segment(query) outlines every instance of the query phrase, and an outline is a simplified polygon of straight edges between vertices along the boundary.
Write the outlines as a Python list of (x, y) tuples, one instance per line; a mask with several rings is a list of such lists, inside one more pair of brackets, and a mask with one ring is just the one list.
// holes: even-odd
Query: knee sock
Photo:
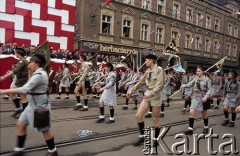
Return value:
[(17, 147), (22, 148), (24, 147), (24, 144), (26, 139), (26, 135), (22, 135), (24, 136), (17, 136)]
[(124, 105), (128, 105), (129, 101), (129, 98), (126, 98), (126, 104)]
[(24, 111), (28, 104), (28, 102), (24, 103), (22, 103), (23, 111)]
[(217, 106), (219, 106), (221, 99), (217, 99)]
[(194, 118), (189, 118), (189, 129), (192, 130), (193, 130), (194, 122)]
[(104, 113), (104, 107), (99, 107), (100, 109), (100, 113), (103, 117)]
[(165, 104), (163, 102), (161, 105), (161, 112), (164, 112)]
[(80, 98), (80, 96), (76, 96), (77, 102), (77, 103), (81, 103)]
[(138, 126), (140, 135), (144, 135), (144, 122), (140, 122), (139, 124), (138, 122)]
[(110, 109), (110, 115), (112, 119), (114, 116), (114, 108), (112, 109)]
[(236, 118), (236, 113), (232, 113), (232, 121), (235, 122)]
[(204, 128), (208, 128), (208, 118), (207, 118), (205, 119), (204, 120)]
[(160, 128), (159, 127), (155, 127), (155, 138), (157, 139), (159, 135), (160, 132)]
[(88, 99), (84, 99), (84, 105), (87, 106), (88, 106)]
[(229, 112), (228, 111), (224, 111), (225, 119), (225, 120), (229, 120)]
[(135, 103), (135, 107), (137, 107), (138, 100), (136, 98)]
[(20, 100), (17, 98), (13, 100), (13, 102), (16, 108), (20, 108)]
[(54, 137), (48, 140), (46, 140), (46, 144), (47, 144), (49, 150), (51, 150), (55, 149)]

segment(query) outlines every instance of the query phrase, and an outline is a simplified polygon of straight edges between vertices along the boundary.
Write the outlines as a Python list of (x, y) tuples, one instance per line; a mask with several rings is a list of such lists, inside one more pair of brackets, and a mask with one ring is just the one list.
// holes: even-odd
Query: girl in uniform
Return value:
[[(126, 92), (129, 92), (134, 86), (138, 81), (138, 80), (140, 77), (141, 76), (137, 73), (137, 69), (134, 69), (134, 72), (132, 77), (131, 78), (130, 82), (127, 82), (125, 86), (127, 89), (128, 87), (128, 91)], [(132, 95), (135, 102), (135, 105), (133, 109), (131, 110), (137, 110), (137, 102), (138, 104), (137, 96), (139, 96), (139, 90), (136, 90)], [(127, 110), (128, 108), (129, 99), (130, 97), (126, 95), (126, 103), (122, 108), (123, 110)]]
[(63, 73), (62, 72), (63, 77), (60, 82), (59, 89), (59, 94), (57, 98), (56, 96), (56, 99), (60, 99), (61, 98), (62, 88), (63, 86), (65, 89), (66, 93), (66, 97), (63, 99), (69, 99), (69, 92), (70, 82), (69, 78), (70, 76), (70, 72), (68, 66), (68, 64), (66, 63), (64, 63), (63, 68), (64, 68)]
[(47, 90), (48, 88), (48, 76), (44, 69), (46, 62), (45, 58), (42, 55), (36, 54), (31, 57), (30, 62), (28, 66), (29, 70), (33, 72), (33, 75), (32, 75), (27, 83), (21, 87), (17, 88), (10, 89), (0, 90), (0, 94), (4, 94), (8, 93), (11, 94), (16, 93), (24, 94), (29, 93), (29, 103), (25, 110), (22, 113), (16, 125), (17, 125), (17, 145), (14, 149), (14, 152), (10, 155), (15, 156), (23, 155), (24, 151), (24, 144), (26, 139), (27, 131), (28, 124), (31, 128), (36, 130), (42, 133), (48, 147), (48, 152), (47, 156), (57, 156), (58, 154), (55, 146), (54, 139), (53, 135), (50, 129), (50, 125), (46, 127), (39, 128), (35, 128), (34, 125), (34, 111), (38, 106), (50, 109), (50, 104), (48, 100)]
[[(224, 98), (223, 107), (225, 117), (225, 121), (221, 124), (224, 126), (234, 127), (235, 126), (236, 114), (236, 108), (240, 103), (240, 82), (237, 81), (237, 75), (236, 71), (230, 71), (228, 75), (229, 78), (230, 79), (225, 82), (224, 91)], [(233, 121), (229, 122), (229, 115), (228, 111), (229, 107), (231, 108), (232, 112), (232, 120)]]
[(105, 68), (108, 75), (105, 82), (106, 83), (102, 82), (97, 82), (97, 84), (103, 85), (105, 84), (106, 85), (98, 90), (101, 92), (103, 92), (100, 98), (99, 104), (100, 114), (99, 118), (97, 121), (97, 123), (100, 123), (105, 121), (104, 110), (104, 105), (109, 106), (110, 112), (110, 117), (106, 124), (114, 123), (115, 122), (114, 113), (114, 105), (115, 107), (117, 103), (116, 96), (116, 75), (113, 70), (114, 70), (113, 66), (111, 63), (107, 63)]
[(211, 80), (206, 76), (204, 74), (203, 68), (199, 67), (198, 67), (196, 71), (196, 78), (192, 81), (186, 85), (182, 85), (181, 88), (182, 91), (185, 87), (193, 87), (193, 93), (190, 110), (189, 115), (189, 124), (188, 131), (185, 131), (184, 134), (187, 135), (192, 135), (193, 133), (194, 117), (196, 113), (196, 111), (201, 111), (203, 119), (204, 119), (204, 126), (203, 133), (206, 134), (208, 133), (208, 121), (207, 110), (210, 109), (210, 104), (208, 100), (208, 99), (211, 95)]

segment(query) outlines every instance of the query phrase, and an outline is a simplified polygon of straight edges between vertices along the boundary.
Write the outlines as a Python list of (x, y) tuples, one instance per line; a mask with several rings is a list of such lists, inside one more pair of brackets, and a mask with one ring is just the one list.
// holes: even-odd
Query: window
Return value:
[(176, 46), (179, 46), (179, 42), (181, 34), (180, 35), (180, 30), (172, 30), (172, 39), (175, 39), (176, 43)]
[(186, 14), (186, 21), (188, 22), (192, 22), (193, 20), (193, 11), (191, 9), (187, 9)]
[(231, 52), (230, 48), (231, 48), (230, 44), (227, 44), (226, 49), (227, 56), (231, 56)]
[(164, 5), (163, 7), (164, 3), (164, 0), (158, 0), (158, 5), (157, 10), (158, 8), (158, 13), (162, 13), (163, 9)]
[(214, 25), (215, 32), (216, 31), (220, 31), (220, 20), (218, 19), (216, 19)]
[(205, 41), (205, 50), (206, 52), (210, 52), (211, 44), (210, 38), (209, 40), (208, 37)]
[(103, 15), (102, 18), (102, 33), (110, 34), (111, 24), (111, 16)]
[(163, 29), (161, 28), (157, 28), (156, 35), (156, 43), (162, 43), (162, 38), (163, 34), (162, 36), (163, 32)]
[(201, 13), (197, 13), (196, 16), (196, 25), (201, 26), (202, 26), (203, 19), (203, 15)]
[(123, 37), (130, 37), (131, 25), (131, 21), (127, 20), (124, 20), (123, 23)]
[(231, 35), (232, 35), (232, 24), (229, 23), (228, 26), (228, 34)]
[(179, 4), (174, 3), (173, 6), (173, 18), (179, 19), (180, 18), (179, 13), (180, 15), (180, 8)]
[(142, 24), (141, 36), (142, 38), (141, 39), (145, 41), (147, 41), (148, 37), (148, 25), (144, 24)]
[(206, 27), (207, 29), (211, 29), (211, 18), (212, 17), (208, 16), (206, 18)]
[(235, 44), (233, 47), (233, 57), (237, 57), (237, 46)]
[(216, 39), (213, 43), (213, 50), (214, 48), (213, 53), (218, 54), (220, 46), (219, 43), (218, 39), (217, 41)]
[(196, 37), (195, 40), (195, 50), (201, 50), (202, 45), (201, 38), (200, 37)]
[(186, 37), (185, 42), (185, 48), (190, 48), (190, 44), (191, 36), (192, 35), (186, 34), (186, 35), (185, 39)]
[(172, 31), (172, 37), (173, 39), (177, 39), (178, 36), (178, 32), (174, 31)]
[(147, 9), (148, 11), (149, 8), (150, 0), (142, 0), (142, 7), (143, 9)]
[(123, 3), (127, 4), (131, 4), (132, 2), (132, 0), (123, 0)]
[(238, 27), (236, 25), (234, 28), (234, 37), (238, 37)]

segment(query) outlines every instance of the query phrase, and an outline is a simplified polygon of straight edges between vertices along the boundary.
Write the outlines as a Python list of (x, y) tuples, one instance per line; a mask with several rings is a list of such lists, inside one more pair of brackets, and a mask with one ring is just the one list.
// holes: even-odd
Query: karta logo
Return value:
[[(144, 141), (144, 148), (142, 151), (144, 155), (153, 155), (158, 154), (157, 148), (160, 147), (160, 150), (162, 150), (169, 155), (181, 155), (185, 154), (192, 155), (198, 155), (202, 154), (199, 151), (199, 146), (200, 140), (207, 140), (206, 148), (208, 153), (211, 155), (218, 155), (216, 154), (220, 153), (223, 155), (236, 154), (240, 153), (239, 152), (236, 147), (238, 147), (234, 135), (228, 133), (224, 134), (221, 138), (218, 134), (214, 134), (212, 128), (209, 129), (209, 133), (207, 135), (203, 134), (194, 134), (191, 136), (188, 136), (182, 133), (174, 135), (176, 136), (173, 138), (178, 140), (181, 139), (183, 140), (173, 143), (171, 147), (164, 142), (164, 138), (171, 128), (172, 127), (162, 127), (159, 135), (157, 139), (154, 138), (154, 134), (155, 128), (149, 127), (145, 129), (144, 136), (145, 140)], [(214, 149), (213, 147), (214, 139), (221, 139), (221, 143), (218, 145), (218, 149)], [(192, 147), (192, 149), (189, 148), (190, 143), (189, 140), (190, 137), (192, 137), (193, 142)], [(153, 144), (154, 140), (157, 140), (159, 146), (157, 146), (153, 147)]]

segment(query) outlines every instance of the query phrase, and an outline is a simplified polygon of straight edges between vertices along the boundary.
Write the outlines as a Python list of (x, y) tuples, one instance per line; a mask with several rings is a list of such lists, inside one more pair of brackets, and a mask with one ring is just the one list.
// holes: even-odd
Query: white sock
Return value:
[(48, 149), (48, 152), (52, 153), (56, 151), (57, 150), (56, 147), (52, 150)]
[(14, 150), (14, 151), (18, 152), (19, 151), (24, 151), (24, 148), (15, 147)]

